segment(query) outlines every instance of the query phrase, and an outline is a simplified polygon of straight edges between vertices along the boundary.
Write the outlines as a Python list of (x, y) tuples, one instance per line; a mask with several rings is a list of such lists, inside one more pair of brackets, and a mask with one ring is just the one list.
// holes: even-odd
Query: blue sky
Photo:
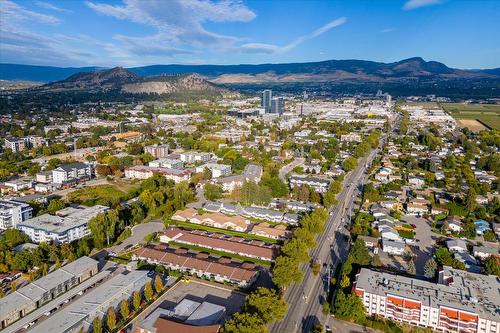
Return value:
[(436, 60), (456, 68), (487, 68), (500, 67), (500, 1), (420, 0), (371, 0), (315, 1), (269, 0), (247, 1), (229, 0), (217, 1), (185, 0), (0, 0), (0, 62), (62, 66), (134, 66), (175, 63), (194, 64), (225, 64), (317, 61), (331, 59), (359, 59), (390, 62), (419, 55), (427, 60)]

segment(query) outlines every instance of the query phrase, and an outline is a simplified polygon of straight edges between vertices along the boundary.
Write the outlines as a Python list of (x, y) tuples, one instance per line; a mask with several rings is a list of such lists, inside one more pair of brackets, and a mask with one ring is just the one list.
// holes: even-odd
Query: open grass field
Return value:
[(96, 186), (91, 186), (80, 189), (68, 194), (67, 199), (71, 202), (82, 204), (88, 206), (92, 206), (97, 204), (115, 206), (123, 200), (127, 200), (127, 193), (120, 190), (116, 187), (112, 185), (98, 185)]
[[(458, 120), (461, 125), (475, 131), (481, 130), (479, 123), (488, 128), (500, 130), (500, 105), (482, 104), (473, 104), (451, 103), (442, 103), (441, 105), (445, 111), (449, 112), (454, 118)], [(467, 120), (476, 120), (476, 122), (472, 121)]]

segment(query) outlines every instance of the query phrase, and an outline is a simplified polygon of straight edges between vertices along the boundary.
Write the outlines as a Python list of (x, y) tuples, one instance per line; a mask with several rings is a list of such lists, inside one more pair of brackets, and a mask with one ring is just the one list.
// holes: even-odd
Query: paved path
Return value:
[(292, 162), (282, 167), (279, 172), (279, 178), (286, 183), (286, 175), (291, 172), (294, 168), (301, 165), (305, 163), (305, 158), (295, 158)]
[(161, 232), (165, 230), (165, 225), (161, 222), (159, 220), (155, 220), (150, 222), (137, 225), (132, 228), (132, 235), (123, 241), (121, 244), (110, 247), (108, 252), (112, 252), (119, 253), (135, 245), (140, 243), (144, 243), (144, 237), (151, 233), (156, 232)]

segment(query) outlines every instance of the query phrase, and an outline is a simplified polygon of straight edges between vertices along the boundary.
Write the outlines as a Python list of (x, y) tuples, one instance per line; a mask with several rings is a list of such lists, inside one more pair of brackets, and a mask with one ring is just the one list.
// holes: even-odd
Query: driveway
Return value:
[(426, 219), (419, 217), (407, 215), (402, 218), (402, 220), (407, 223), (416, 225), (415, 232), (415, 239), (419, 241), (412, 247), (412, 251), (416, 256), (415, 266), (417, 275), (424, 276), (424, 267), (427, 260), (431, 258), (434, 250), (435, 242), (437, 235), (432, 233), (432, 229), (429, 223)]
[(111, 252), (119, 253), (131, 247), (140, 243), (144, 243), (144, 237), (154, 232), (161, 232), (165, 230), (165, 225), (161, 222), (159, 220), (155, 220), (150, 222), (137, 225), (132, 228), (132, 235), (126, 239), (120, 244), (112, 247), (108, 249), (110, 253)]
[(295, 158), (292, 162), (282, 167), (279, 172), (279, 178), (286, 183), (286, 175), (291, 172), (294, 168), (303, 164), (304, 164), (305, 160), (305, 158)]

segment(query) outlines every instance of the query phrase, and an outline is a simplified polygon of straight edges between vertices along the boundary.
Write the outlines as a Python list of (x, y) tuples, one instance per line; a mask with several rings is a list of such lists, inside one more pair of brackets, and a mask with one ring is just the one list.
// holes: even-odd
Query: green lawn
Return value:
[(487, 127), (494, 129), (500, 130), (500, 105), (482, 104), (473, 104), (451, 103), (442, 103), (441, 105), (445, 111), (449, 112), (455, 119), (473, 119), (477, 120)]
[(263, 260), (248, 257), (222, 251), (215, 250), (199, 246), (183, 244), (183, 243), (172, 241), (168, 242), (169, 246), (170, 246), (192, 250), (198, 252), (206, 252), (216, 256), (225, 257), (236, 259), (242, 261), (251, 262), (261, 266), (265, 266), (267, 267), (271, 265), (271, 262)]
[(127, 194), (116, 187), (112, 185), (98, 185), (94, 186), (90, 186), (82, 188), (68, 194), (67, 199), (71, 202), (76, 203), (83, 204), (87, 206), (92, 206), (97, 204), (114, 206), (127, 198)]
[(268, 238), (260, 236), (250, 234), (243, 232), (241, 232), (230, 230), (216, 228), (204, 225), (190, 223), (188, 222), (183, 222), (171, 220), (167, 220), (168, 225), (173, 225), (187, 228), (192, 229), (205, 230), (210, 232), (221, 233), (232, 236), (242, 237), (242, 238), (262, 241), (269, 244), (277, 244), (278, 240)]
[(400, 237), (408, 239), (413, 239), (415, 236), (413, 232), (406, 231), (402, 230), (398, 230), (398, 232), (400, 236)]

